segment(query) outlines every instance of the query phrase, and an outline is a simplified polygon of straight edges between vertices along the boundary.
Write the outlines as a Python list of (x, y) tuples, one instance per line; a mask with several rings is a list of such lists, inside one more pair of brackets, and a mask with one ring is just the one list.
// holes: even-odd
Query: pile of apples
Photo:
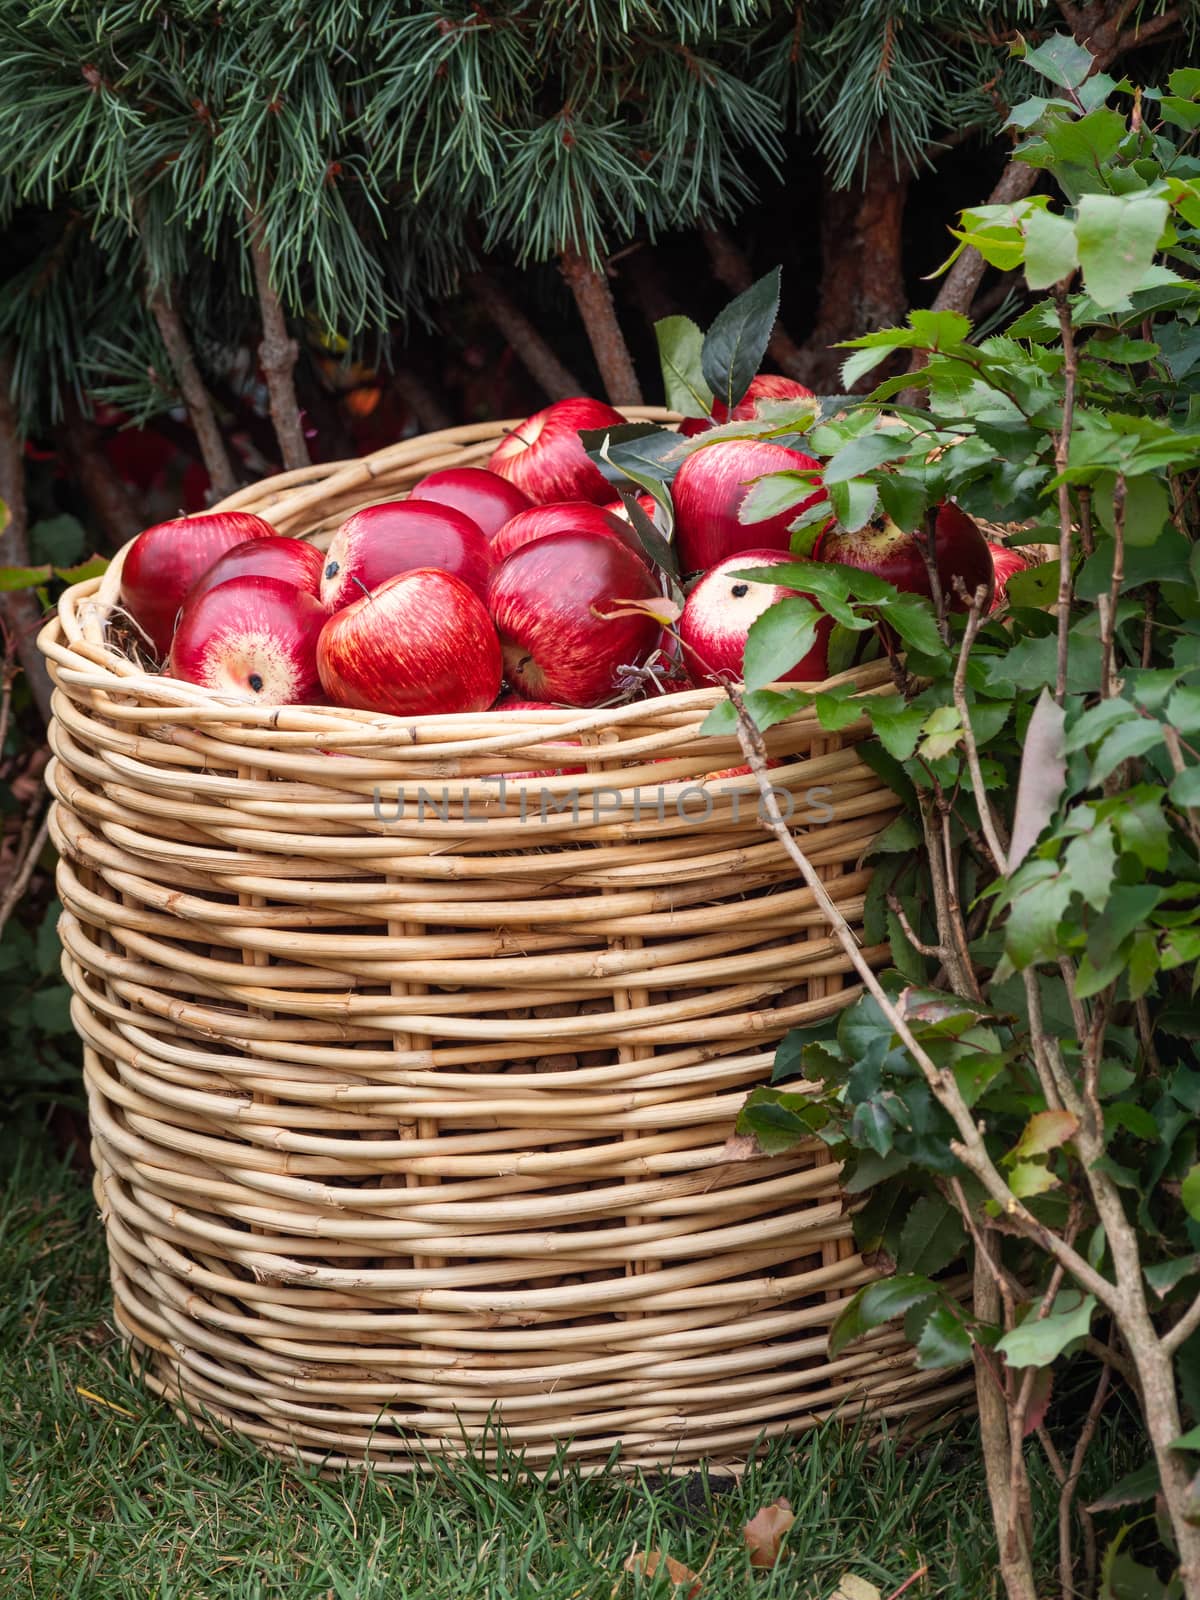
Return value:
[[(303, 541), (280, 537), (264, 519), (245, 512), (219, 512), (158, 524), (135, 539), (122, 568), (121, 603), (171, 676), (265, 705), (326, 703), (405, 716), (533, 705), (596, 706), (629, 691), (630, 674), (656, 659), (666, 670), (639, 674), (647, 689), (709, 683), (740, 674), (749, 627), (774, 601), (795, 591), (736, 578), (739, 569), (790, 562), (788, 529), (806, 507), (823, 498), (815, 459), (775, 443), (752, 438), (719, 439), (686, 455), (674, 477), (675, 540), (681, 573), (698, 576), (677, 623), (678, 642), (663, 626), (664, 576), (654, 565), (611, 486), (586, 453), (579, 432), (622, 426), (622, 414), (595, 399), (559, 400), (521, 424), (497, 448), (487, 466), (436, 470), (416, 484), (408, 498), (359, 509), (338, 528), (325, 555)], [(851, 535), (829, 525), (814, 556), (874, 571), (903, 589), (929, 593), (928, 571), (912, 537), (886, 523)], [(949, 502), (937, 514), (937, 558), (944, 591), (993, 583), (992, 553), (972, 520)], [(737, 513), (753, 482), (767, 474), (798, 470), (808, 474), (791, 505), (767, 521), (744, 526)], [(791, 380), (759, 376), (731, 414), (684, 421), (680, 432), (695, 438), (722, 421), (754, 418), (759, 399), (809, 395)], [(789, 679), (814, 682), (826, 676), (828, 623)]]

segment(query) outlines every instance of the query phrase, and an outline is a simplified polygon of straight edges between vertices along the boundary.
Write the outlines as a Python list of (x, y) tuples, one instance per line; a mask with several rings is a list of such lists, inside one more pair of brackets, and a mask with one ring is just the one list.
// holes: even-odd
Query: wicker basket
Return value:
[[(847, 965), (782, 852), (760, 827), (752, 778), (711, 775), (739, 760), (735, 743), (697, 734), (717, 690), (668, 695), (614, 709), (399, 718), (333, 709), (249, 708), (143, 670), (107, 635), (121, 557), (104, 578), (70, 588), (40, 639), (57, 683), (52, 769), (65, 966), (85, 1053), (100, 1201), (107, 1227), (117, 1318), (153, 1388), (202, 1425), (320, 1465), (408, 1472), (469, 1443), (488, 1452), (499, 1425), (536, 1471), (562, 1456), (599, 1466), (620, 1446), (624, 1467), (737, 1461), (757, 1437), (801, 1428), (841, 1407), (906, 1418), (944, 1409), (966, 1386), (916, 1372), (899, 1331), (885, 1330), (831, 1362), (824, 1336), (844, 1297), (874, 1274), (859, 1256), (824, 1146), (773, 1160), (734, 1161), (722, 1150), (746, 1091), (769, 1077), (775, 1040), (848, 1002)], [(840, 906), (857, 922), (868, 878), (860, 858), (895, 804), (853, 750), (860, 726), (832, 738), (803, 716), (770, 731), (775, 775)], [(260, 511), (285, 534), (325, 536), (353, 508), (401, 493), (434, 465), (484, 461), (505, 426), (494, 422), (406, 441), (363, 461), (306, 468), (251, 487), (224, 504)], [(497, 783), (564, 765), (561, 739), (585, 771)]]

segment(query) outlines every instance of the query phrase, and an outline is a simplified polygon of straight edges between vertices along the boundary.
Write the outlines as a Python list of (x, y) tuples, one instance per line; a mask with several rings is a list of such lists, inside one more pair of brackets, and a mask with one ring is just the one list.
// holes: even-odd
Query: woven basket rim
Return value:
[[(166, 721), (216, 722), (311, 735), (318, 746), (323, 736), (336, 745), (352, 735), (355, 743), (418, 744), (433, 734), (445, 752), (445, 735), (459, 735), (474, 752), (501, 751), (527, 740), (530, 725), (560, 734), (583, 734), (644, 716), (648, 703), (663, 714), (706, 714), (726, 698), (721, 687), (684, 689), (594, 708), (510, 709), (401, 716), (334, 706), (262, 706), (145, 669), (111, 646), (107, 626), (118, 607), (123, 564), (135, 540), (130, 540), (115, 554), (104, 574), (69, 586), (37, 637), (38, 648), (56, 665), (62, 685), (160, 704)], [(271, 507), (260, 505), (265, 484), (272, 495), (293, 493), (279, 501), (294, 515), (298, 504), (316, 506), (337, 489), (366, 484), (409, 457), (427, 471), (436, 470), (429, 451), (492, 439), (520, 424), (521, 418), (464, 425), (402, 441), (360, 458), (313, 464), (248, 486), (196, 516), (255, 507), (269, 523)], [(804, 686), (810, 693), (831, 691), (853, 681), (862, 693), (884, 689), (891, 678), (885, 663), (867, 663)], [(622, 407), (629, 420), (678, 421), (679, 414), (662, 407)], [(317, 530), (303, 526), (293, 531), (278, 530), (282, 537), (307, 539)], [(796, 689), (796, 683), (779, 683), (778, 689)], [(453, 465), (454, 454), (446, 452), (446, 465)]]

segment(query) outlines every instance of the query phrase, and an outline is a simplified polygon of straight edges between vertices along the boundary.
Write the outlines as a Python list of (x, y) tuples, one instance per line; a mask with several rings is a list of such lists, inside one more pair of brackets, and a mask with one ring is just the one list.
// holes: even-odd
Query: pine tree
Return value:
[[(820, 213), (824, 267), (815, 318), (802, 343), (778, 329), (772, 353), (795, 374), (828, 385), (834, 370), (831, 341), (898, 318), (906, 308), (902, 231), (907, 188), (954, 144), (994, 134), (1029, 83), (1007, 49), (1018, 29), (1033, 37), (1067, 23), (1107, 61), (1145, 40), (1184, 40), (1200, 11), (1200, 0), (1095, 0), (1087, 7), (1027, 0), (866, 0), (793, 6), (774, 0), (564, 0), (386, 4), (379, 0), (172, 0), (150, 7), (141, 0), (0, 0), (0, 220), (11, 246), (0, 284), (0, 332), (24, 425), (43, 431), (100, 396), (137, 418), (185, 404), (215, 488), (226, 489), (238, 475), (222, 430), (221, 371), (247, 339), (256, 341), (281, 463), (292, 468), (308, 460), (296, 391), (296, 360), (337, 348), (350, 360), (387, 358), (395, 330), (430, 319), (452, 294), (475, 294), (552, 394), (572, 378), (538, 326), (540, 306), (515, 304), (503, 281), (508, 269), (559, 269), (584, 325), (603, 387), (618, 403), (640, 399), (639, 381), (613, 305), (612, 261), (630, 246), (697, 229), (716, 277), (734, 287), (753, 274), (736, 229), (763, 184), (786, 183), (796, 141), (817, 149), (824, 175), (820, 208), (797, 196), (795, 228)], [(968, 305), (979, 282), (966, 263), (953, 289)]]

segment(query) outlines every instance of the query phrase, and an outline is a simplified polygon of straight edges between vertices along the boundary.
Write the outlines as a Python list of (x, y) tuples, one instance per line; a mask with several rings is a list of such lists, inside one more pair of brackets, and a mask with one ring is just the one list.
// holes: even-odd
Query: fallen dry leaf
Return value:
[(779, 1558), (781, 1541), (796, 1520), (786, 1497), (781, 1497), (774, 1502), (760, 1509), (743, 1527), (743, 1537), (749, 1552), (751, 1566), (761, 1568), (772, 1568)]
[(827, 1600), (881, 1600), (881, 1594), (878, 1588), (866, 1580), (852, 1573), (843, 1574), (835, 1591), (829, 1596)]
[(694, 1600), (701, 1594), (702, 1584), (697, 1574), (682, 1563), (656, 1550), (633, 1552), (624, 1563), (624, 1570), (641, 1574), (648, 1578), (653, 1577), (660, 1565), (665, 1565), (669, 1577), (673, 1585), (680, 1587), (686, 1584), (690, 1585), (686, 1592), (686, 1600)]

